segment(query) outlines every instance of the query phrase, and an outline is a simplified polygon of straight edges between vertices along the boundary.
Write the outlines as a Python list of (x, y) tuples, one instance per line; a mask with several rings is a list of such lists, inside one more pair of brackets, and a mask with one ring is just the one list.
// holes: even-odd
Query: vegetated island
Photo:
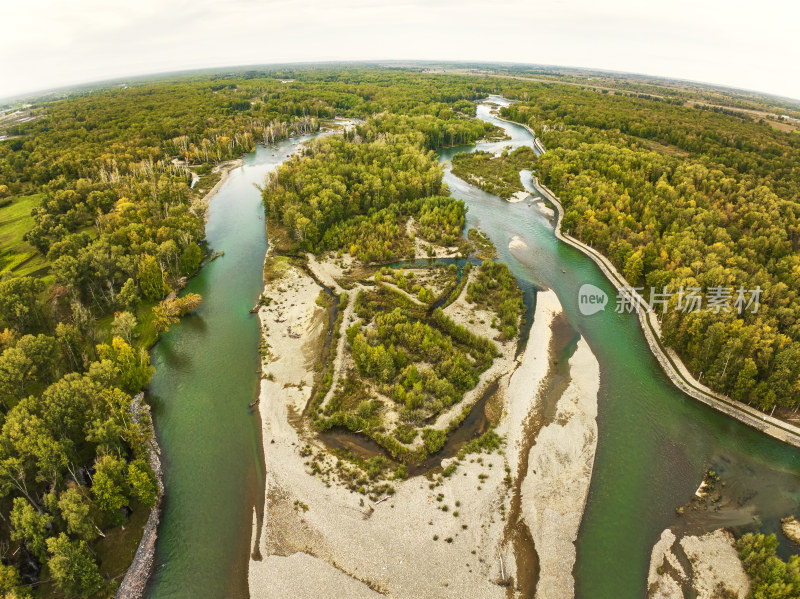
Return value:
[(524, 199), (528, 195), (520, 180), (520, 171), (532, 169), (536, 159), (536, 154), (530, 146), (521, 146), (511, 151), (505, 150), (496, 156), (489, 152), (482, 151), (458, 153), (452, 158), (452, 171), (454, 175), (488, 192), (508, 200), (517, 200)]
[[(489, 260), (465, 260), (475, 249), (461, 236), (466, 208), (443, 188), (441, 166), (419, 143), (413, 131), (387, 133), (381, 120), (371, 120), (340, 135), (317, 139), (269, 176), (263, 191), (271, 246), (266, 262), (261, 314), (263, 373), (260, 401), (267, 480), (263, 527), (256, 521), (250, 576), (251, 592), (269, 596), (290, 585), (298, 597), (331, 588), (357, 596), (505, 597), (510, 586), (519, 585), (533, 592), (537, 584), (558, 593), (571, 593), (575, 541), (586, 498), (596, 443), (596, 399), (600, 376), (597, 361), (583, 341), (567, 366), (568, 388), (548, 389), (553, 321), (562, 313), (554, 292), (539, 292), (531, 337), (524, 352), (516, 355), (523, 312), (522, 294), (506, 265)], [(542, 402), (546, 393), (554, 394), (558, 412), (551, 423), (543, 413)], [(547, 576), (531, 581), (530, 559), (547, 564)], [(488, 238), (474, 230), (482, 255), (495, 252)], [(561, 463), (553, 460), (558, 452), (571, 456)]]

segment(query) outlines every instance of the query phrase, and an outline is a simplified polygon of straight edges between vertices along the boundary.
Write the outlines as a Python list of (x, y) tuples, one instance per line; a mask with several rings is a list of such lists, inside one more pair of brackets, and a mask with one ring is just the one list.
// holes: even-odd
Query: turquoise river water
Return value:
[[(592, 283), (613, 297), (616, 292), (589, 257), (555, 239), (552, 220), (531, 201), (508, 203), (453, 176), (446, 164), (445, 178), (454, 196), (463, 199), (469, 208), (468, 227), (480, 227), (497, 246), (499, 259), (508, 264), (523, 288), (529, 308), (535, 303), (536, 289), (551, 288), (557, 293), (574, 332), (585, 337), (600, 363), (599, 438), (595, 467), (577, 549), (576, 584), (578, 597), (589, 599), (643, 598), (651, 548), (663, 529), (673, 524), (697, 530), (722, 526), (777, 531), (779, 518), (794, 512), (800, 502), (800, 452), (725, 417), (679, 392), (664, 375), (648, 348), (635, 316), (609, 310), (585, 317), (577, 309), (578, 287)], [(245, 156), (244, 166), (233, 171), (211, 204), (206, 235), (213, 250), (224, 250), (225, 256), (209, 264), (190, 283), (187, 289), (205, 297), (197, 313), (180, 321), (153, 349), (153, 363), (157, 370), (150, 388), (158, 437), (163, 449), (167, 495), (157, 545), (156, 568), (148, 596), (152, 599), (178, 597), (247, 598), (247, 568), (253, 511), (264, 503), (259, 419), (248, 408), (258, 389), (258, 320), (247, 311), (260, 295), (263, 257), (268, 246), (259, 191), (253, 186), (308, 137), (289, 140)], [(733, 507), (703, 518), (681, 521), (674, 512), (690, 498), (708, 467), (722, 475)], [(489, 104), (480, 104), (477, 117), (504, 127), (512, 139), (441, 151), (439, 159), (446, 163), (456, 152), (532, 144), (531, 135), (522, 127), (496, 119)], [(516, 235), (527, 244), (527, 249), (510, 251), (507, 244)]]

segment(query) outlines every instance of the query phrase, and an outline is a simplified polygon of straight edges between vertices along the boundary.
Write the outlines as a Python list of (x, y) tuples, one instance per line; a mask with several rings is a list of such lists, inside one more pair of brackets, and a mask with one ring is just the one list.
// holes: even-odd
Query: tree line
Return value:
[[(535, 97), (502, 110), (505, 117), (533, 126), (549, 151), (538, 159), (536, 169), (542, 181), (557, 193), (565, 205), (563, 229), (606, 254), (634, 286), (676, 293), (676, 298), (662, 318), (663, 340), (677, 351), (690, 369), (712, 388), (767, 411), (800, 407), (800, 188), (800, 136), (776, 130), (751, 119), (634, 98), (601, 95), (579, 90), (543, 88)], [(758, 311), (751, 311), (679, 310), (677, 292), (698, 288), (703, 294), (714, 288), (762, 290)]]

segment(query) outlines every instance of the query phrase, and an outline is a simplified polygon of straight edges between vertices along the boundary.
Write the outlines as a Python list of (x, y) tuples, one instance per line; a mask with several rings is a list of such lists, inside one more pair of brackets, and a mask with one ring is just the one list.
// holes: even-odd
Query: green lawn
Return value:
[(23, 240), (24, 234), (31, 229), (34, 223), (31, 213), (32, 209), (38, 205), (41, 199), (41, 193), (32, 195), (15, 197), (10, 205), (0, 208), (0, 271), (11, 271), (19, 275), (32, 275), (45, 279), (48, 269), (47, 260), (29, 244)]

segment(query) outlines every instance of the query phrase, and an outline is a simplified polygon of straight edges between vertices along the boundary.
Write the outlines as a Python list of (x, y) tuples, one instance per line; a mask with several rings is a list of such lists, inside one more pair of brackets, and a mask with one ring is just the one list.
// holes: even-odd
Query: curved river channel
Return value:
[(287, 140), (244, 156), (243, 166), (233, 170), (210, 204), (206, 232), (209, 247), (226, 254), (204, 267), (185, 289), (203, 295), (201, 307), (164, 334), (151, 353), (156, 372), (149, 389), (154, 421), (164, 460), (166, 499), (158, 534), (155, 569), (148, 598), (247, 598), (247, 566), (254, 508), (263, 510), (263, 480), (260, 420), (248, 407), (257, 395), (259, 380), (259, 328), (257, 316), (249, 313), (262, 291), (263, 262), (267, 247), (264, 211), (256, 185), (262, 185), (268, 171), (285, 160), (309, 136)]
[[(616, 292), (591, 259), (555, 238), (552, 221), (532, 199), (509, 204), (451, 175), (448, 162), (456, 152), (479, 149), (496, 152), (507, 146), (532, 145), (532, 136), (523, 127), (496, 119), (488, 102), (478, 106), (478, 117), (506, 130), (511, 139), (444, 150), (439, 154), (452, 195), (465, 201), (469, 209), (467, 226), (482, 229), (498, 247), (498, 259), (508, 264), (523, 288), (530, 315), (537, 289), (550, 288), (557, 293), (574, 334), (585, 337), (600, 364), (599, 440), (592, 482), (577, 547), (576, 596), (585, 599), (634, 599), (644, 597), (650, 552), (663, 529), (672, 526), (698, 532), (723, 526), (777, 532), (780, 518), (795, 512), (800, 502), (800, 452), (720, 414), (676, 390), (649, 351), (635, 315), (614, 313), (612, 300), (608, 310), (584, 317), (577, 309), (578, 288), (585, 283), (595, 284), (613, 298)], [(159, 532), (156, 567), (148, 597), (247, 598), (247, 565), (253, 514), (263, 503), (263, 474), (261, 468), (260, 423), (248, 408), (258, 388), (258, 320), (248, 313), (260, 293), (266, 241), (264, 215), (257, 188), (267, 174), (307, 137), (285, 141), (245, 156), (243, 167), (234, 170), (211, 203), (207, 228), (208, 245), (226, 255), (203, 268), (186, 289), (205, 297), (197, 313), (179, 322), (153, 349), (153, 363), (157, 370), (150, 387), (155, 424), (164, 455), (167, 496)], [(709, 467), (720, 474), (732, 507), (700, 517), (677, 517), (675, 510), (689, 500)], [(518, 235), (528, 248), (509, 251), (509, 241)], [(489, 102), (506, 103), (494, 96)]]

